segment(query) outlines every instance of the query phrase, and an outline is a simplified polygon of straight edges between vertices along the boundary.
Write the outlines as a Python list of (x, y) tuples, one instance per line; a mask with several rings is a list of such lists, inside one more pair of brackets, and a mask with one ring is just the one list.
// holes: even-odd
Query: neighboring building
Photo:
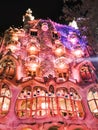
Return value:
[(96, 70), (97, 63), (94, 62), (97, 58), (92, 48), (87, 41), (85, 36), (81, 36), (79, 29), (76, 29), (70, 26), (64, 25), (54, 22), (50, 19), (46, 20), (42, 19), (35, 19), (31, 16), (32, 10), (31, 13), (26, 11), (26, 15), (23, 16), (24, 24), (23, 28), (10, 28), (4, 32), (4, 36), (1, 38), (0, 51), (0, 114), (0, 130), (63, 130), (98, 130), (98, 93), (97, 74)]

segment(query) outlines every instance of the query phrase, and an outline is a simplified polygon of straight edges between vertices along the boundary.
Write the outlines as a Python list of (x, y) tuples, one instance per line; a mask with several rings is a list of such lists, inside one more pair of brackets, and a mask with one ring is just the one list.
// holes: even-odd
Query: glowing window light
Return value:
[(73, 51), (73, 54), (77, 57), (79, 58), (83, 56), (84, 55), (83, 51), (79, 49), (80, 50), (77, 50)]
[(98, 88), (97, 87), (93, 87), (93, 89), (92, 87), (88, 93), (87, 98), (89, 107), (92, 114), (97, 118), (98, 118)]
[(5, 104), (3, 104), (2, 109), (3, 110), (8, 110), (8, 106), (9, 107), (7, 103)]
[(33, 71), (37, 71), (35, 70), (40, 66), (36, 63), (29, 63), (27, 66), (27, 68)]
[(13, 53), (14, 52), (17, 50), (17, 46), (12, 44), (8, 45), (6, 48), (6, 49), (10, 49)]
[(64, 54), (64, 48), (60, 47), (56, 49), (55, 48), (55, 53), (58, 57), (59, 56)]
[(98, 113), (98, 109), (96, 109), (92, 112), (97, 113)]
[(38, 57), (33, 55), (32, 55), (26, 59), (26, 61), (25, 65), (28, 70), (35, 71), (38, 69), (40, 65), (40, 61)]
[(35, 55), (39, 53), (38, 52), (40, 51), (40, 45), (39, 45), (37, 40), (34, 38), (33, 38), (27, 46), (26, 51), (27, 49), (27, 53), (31, 55)]
[(60, 40), (55, 40), (55, 44), (62, 45)]
[(61, 48), (57, 48), (55, 52), (60, 54), (62, 51), (62, 49)]
[(34, 46), (30, 46), (28, 49), (28, 53), (31, 54), (37, 54), (38, 53), (38, 49)]
[(43, 109), (47, 109), (48, 107), (48, 103), (43, 102), (42, 104), (41, 102), (41, 108)]
[(65, 67), (65, 63), (60, 63), (58, 66), (59, 68), (64, 69)]
[(64, 69), (67, 68), (68, 70), (69, 66), (67, 62), (69, 61), (64, 57), (59, 57), (61, 58), (56, 59), (54, 64), (56, 68), (60, 69)]
[(35, 46), (31, 46), (30, 49), (30, 51), (36, 51), (37, 50)]

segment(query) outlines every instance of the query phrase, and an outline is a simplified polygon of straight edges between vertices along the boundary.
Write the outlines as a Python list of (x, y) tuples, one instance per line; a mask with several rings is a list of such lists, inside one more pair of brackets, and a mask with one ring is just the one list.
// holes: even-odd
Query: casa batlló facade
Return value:
[(23, 17), (24, 24), (22, 28), (11, 27), (4, 32), (4, 36), (1, 38), (0, 51), (0, 130), (63, 130), (98, 130), (98, 88), (97, 79), (96, 68), (92, 61), (92, 60), (95, 55), (92, 48), (89, 44), (81, 34), (79, 30), (73, 27), (57, 23), (49, 19), (48, 20), (38, 19), (34, 19), (31, 13), (33, 12), (29, 9)]

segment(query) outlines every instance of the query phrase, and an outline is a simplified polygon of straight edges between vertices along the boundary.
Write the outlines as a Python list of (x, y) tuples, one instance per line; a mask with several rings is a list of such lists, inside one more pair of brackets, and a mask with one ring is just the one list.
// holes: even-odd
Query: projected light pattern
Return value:
[(82, 37), (79, 29), (76, 29), (72, 27), (65, 25), (55, 24), (55, 27), (57, 30), (61, 35), (61, 41), (65, 47), (69, 48), (67, 49), (73, 49), (71, 48), (76, 46), (73, 46), (69, 43), (68, 38), (67, 40), (69, 34), (71, 33), (69, 32), (75, 33), (76, 33), (76, 34), (78, 38), (78, 44), (84, 49), (88, 43), (85, 37), (83, 35)]

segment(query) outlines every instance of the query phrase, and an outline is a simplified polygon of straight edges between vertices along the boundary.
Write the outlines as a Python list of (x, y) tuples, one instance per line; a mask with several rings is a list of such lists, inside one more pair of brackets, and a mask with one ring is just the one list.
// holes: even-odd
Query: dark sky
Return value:
[(33, 16), (34, 14), (35, 18), (41, 18), (45, 19), (49, 18), (54, 21), (58, 21), (58, 19), (62, 12), (63, 2), (63, 0), (0, 0), (0, 32), (4, 32), (3, 31), (11, 26), (13, 26), (18, 27), (22, 25), (22, 17), (25, 13), (28, 8), (32, 8), (31, 9), (33, 12)]

